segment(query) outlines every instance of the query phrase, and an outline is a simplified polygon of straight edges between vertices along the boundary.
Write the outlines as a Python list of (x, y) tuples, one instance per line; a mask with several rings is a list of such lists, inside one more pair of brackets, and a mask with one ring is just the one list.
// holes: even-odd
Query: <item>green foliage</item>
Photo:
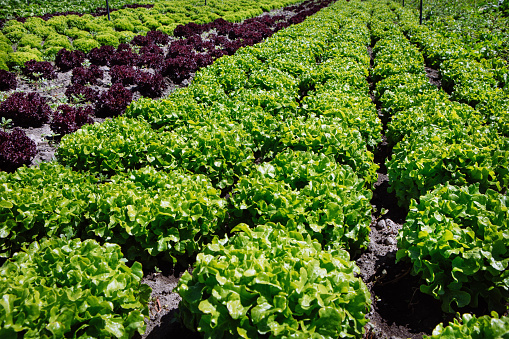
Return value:
[(509, 185), (509, 139), (501, 137), (495, 132), (489, 128), (473, 127), (464, 127), (456, 125), (442, 129), (431, 126), (410, 134), (408, 138), (404, 139), (394, 147), (392, 159), (387, 164), (390, 181), (390, 190), (395, 192), (400, 205), (408, 205), (411, 199), (416, 199), (433, 189), (436, 185), (448, 182), (455, 185), (460, 185), (479, 183), (482, 190), (490, 188), (500, 191)]
[[(205, 112), (209, 111), (204, 105), (196, 101), (193, 89), (197, 87), (192, 85), (186, 88), (180, 88), (171, 93), (167, 98), (159, 100), (154, 100), (146, 98), (142, 98), (131, 103), (126, 110), (125, 116), (131, 118), (138, 118), (147, 121), (155, 129), (173, 130), (177, 127), (189, 124), (188, 121), (199, 121), (208, 116)], [(211, 88), (206, 89), (212, 92)]]
[(151, 257), (158, 256), (185, 264), (207, 243), (212, 240), (212, 235), (220, 233), (220, 227), (225, 216), (225, 202), (220, 197), (220, 191), (215, 189), (206, 176), (189, 174), (178, 171), (162, 172), (149, 167), (131, 171), (112, 177), (111, 181), (99, 186), (96, 194), (90, 196), (87, 217), (91, 220), (86, 232), (88, 236), (95, 236), (107, 241), (112, 241), (122, 246), (130, 259), (139, 258), (146, 261), (147, 254)]
[(73, 22), (70, 16), (55, 16), (53, 17), (46, 21), (46, 25), (53, 27), (59, 34), (65, 34), (66, 29), (68, 29), (70, 24)]
[(40, 49), (42, 45), (42, 40), (39, 36), (31, 34), (26, 34), (19, 40), (18, 45), (19, 46), (28, 46), (34, 48)]
[(29, 52), (28, 52), (19, 51), (8, 54), (8, 59), (6, 60), (6, 64), (10, 67), (16, 66), (20, 66), (20, 67), (24, 66), (25, 62), (28, 61), (32, 60), (41, 61), (41, 58), (36, 54)]
[(222, 337), (261, 338), (266, 336), (303, 338), (316, 337), (326, 338), (349, 337), (361, 337), (366, 320), (365, 316), (370, 306), (370, 295), (362, 280), (354, 275), (360, 272), (344, 250), (322, 251), (320, 244), (297, 232), (289, 231), (275, 224), (269, 224), (250, 229), (245, 225), (240, 225), (235, 228), (236, 233), (231, 239), (215, 240), (198, 255), (192, 276), (186, 272), (181, 279), (177, 288), (181, 298), (181, 317), (188, 328), (201, 332), (207, 337)]
[(463, 314), (460, 319), (456, 319), (451, 323), (450, 323), (445, 327), (441, 322), (433, 331), (432, 336), (423, 336), (427, 339), (453, 339), (457, 338), (472, 339), (490, 339), (505, 338), (509, 333), (509, 317), (498, 317), (497, 313), (492, 313), (491, 317), (487, 315), (479, 317), (472, 316), (471, 314)]
[(455, 128), (458, 126), (466, 126), (481, 127), (484, 121), (483, 117), (470, 106), (456, 102), (443, 100), (444, 98), (439, 96), (436, 100), (427, 100), (418, 105), (411, 107), (404, 111), (400, 111), (393, 115), (388, 125), (388, 130), (386, 134), (389, 143), (393, 144), (397, 143), (414, 132), (418, 133), (423, 127), (433, 125), (442, 129)]
[(479, 184), (469, 186), (456, 187), (451, 185), (439, 186), (431, 192), (421, 197), (419, 204), (412, 201), (407, 219), (398, 237), (398, 260), (403, 259), (410, 260), (413, 266), (412, 273), (421, 276), (424, 282), (420, 290), (441, 300), (443, 311), (452, 312), (456, 307), (477, 306), (479, 296), (487, 301), (490, 309), (505, 311), (505, 301), (509, 296), (509, 201), (508, 197), (489, 189), (483, 194), (479, 192)]
[(73, 28), (70, 28), (65, 31), (65, 35), (73, 39), (77, 39), (90, 37), (92, 35), (88, 32), (83, 30), (81, 30), (76, 27), (71, 27)]
[(128, 43), (135, 37), (133, 36), (139, 35), (135, 33), (130, 31), (120, 31), (122, 32), (117, 32), (117, 36), (119, 40), (120, 43)]
[(490, 90), (487, 94), (490, 99), (476, 106), (476, 109), (484, 116), (485, 120), (491, 125), (502, 135), (509, 138), (509, 97), (504, 91), (499, 89), (494, 90)]
[(404, 36), (395, 35), (378, 41), (373, 50), (375, 54), (375, 64), (372, 72), (374, 81), (379, 81), (393, 75), (411, 73), (418, 74), (424, 72), (424, 60), (422, 54), (416, 47), (412, 46)]
[(73, 41), (73, 45), (74, 49), (87, 53), (91, 50), (96, 47), (100, 47), (100, 45), (98, 41), (90, 38), (80, 38)]
[(36, 59), (37, 61), (42, 60), (43, 53), (38, 49), (32, 48), (28, 46), (22, 46), (17, 48), (17, 52), (21, 52), (30, 54), (34, 55), (39, 59)]
[(120, 19), (115, 19), (113, 22), (115, 29), (121, 31), (134, 31), (134, 26), (129, 19), (125, 18), (118, 18)]
[(13, 52), (13, 51), (12, 47), (10, 43), (6, 43), (2, 41), (0, 41), (0, 51), (2, 52), (9, 53)]
[(33, 241), (38, 240), (45, 236), (56, 237), (63, 235), (70, 237), (79, 235), (81, 222), (81, 217), (87, 206), (86, 197), (91, 190), (96, 180), (88, 174), (75, 172), (54, 163), (43, 163), (38, 167), (29, 168), (23, 167), (11, 174), (3, 172), (0, 176), (1, 189), (0, 212), (0, 255), (7, 258), (14, 252), (19, 250)]
[(22, 37), (26, 35), (28, 33), (26, 30), (16, 29), (6, 33), (4, 28), (5, 37), (6, 36), (11, 42), (12, 43), (18, 43)]
[(159, 134), (152, 130), (146, 122), (121, 117), (107, 120), (101, 124), (86, 125), (76, 132), (63, 137), (56, 155), (59, 162), (76, 170), (86, 170), (97, 173), (113, 174), (124, 172), (128, 169), (135, 169), (150, 165), (159, 169), (175, 167), (175, 160), (171, 153), (172, 142), (176, 142), (175, 138), (171, 138), (172, 134)]
[(126, 266), (118, 245), (108, 244), (102, 246), (92, 240), (81, 241), (77, 239), (69, 240), (55, 238), (32, 243), (27, 249), (17, 253), (0, 267), (0, 292), (3, 297), (0, 303), (0, 336), (4, 338), (29, 337), (37, 338), (58, 337), (104, 337), (129, 338), (136, 332), (142, 334), (145, 330), (144, 316), (149, 316), (147, 305), (151, 290), (147, 285), (140, 283), (143, 274), (141, 264), (135, 263), (130, 267)]
[(332, 117), (338, 118), (346, 122), (347, 125), (360, 131), (367, 145), (373, 147), (381, 141), (382, 124), (377, 114), (375, 105), (367, 95), (363, 96), (358, 95), (344, 94), (334, 91), (329, 91), (313, 95), (309, 95), (302, 100), (301, 110), (301, 114)]
[(254, 148), (252, 136), (248, 133), (240, 126), (232, 122), (211, 121), (200, 124), (184, 126), (174, 131), (180, 138), (185, 140), (185, 143), (175, 143), (173, 148), (168, 151), (173, 153), (180, 166), (197, 174), (206, 174), (211, 180), (216, 187), (223, 188), (233, 185), (237, 178), (248, 173), (252, 166), (254, 159), (253, 148)]
[(114, 34), (108, 33), (100, 33), (102, 34), (98, 34), (95, 38), (100, 45), (107, 45), (115, 47), (117, 47), (120, 43), (119, 39)]
[(9, 70), (9, 67), (7, 66), (8, 54), (0, 50), (0, 69), (7, 70)]
[(367, 246), (371, 214), (370, 200), (373, 193), (364, 187), (364, 182), (356, 176), (350, 167), (338, 165), (332, 157), (308, 152), (298, 152), (289, 151), (278, 154), (270, 163), (259, 164), (250, 176), (241, 178), (234, 188), (230, 201), (234, 209), (231, 214), (253, 225), (269, 222), (283, 223), (290, 230), (309, 235), (320, 242), (324, 248), (344, 248), (354, 253)]
[[(65, 48), (69, 50), (73, 50), (73, 47), (67, 36), (58, 34), (56, 35), (52, 35), (48, 36), (48, 37), (44, 43), (44, 48), (47, 49), (51, 47), (60, 47), (60, 49)], [(76, 39), (75, 41), (75, 46), (76, 44)]]
[(282, 147), (288, 147), (294, 150), (308, 151), (333, 156), (338, 163), (349, 165), (357, 173), (359, 177), (365, 179), (367, 186), (376, 182), (377, 178), (376, 170), (378, 167), (373, 160), (373, 154), (367, 150), (365, 141), (359, 131), (346, 125), (344, 121), (338, 118), (324, 117), (299, 117), (283, 122), (280, 134), (280, 143)]

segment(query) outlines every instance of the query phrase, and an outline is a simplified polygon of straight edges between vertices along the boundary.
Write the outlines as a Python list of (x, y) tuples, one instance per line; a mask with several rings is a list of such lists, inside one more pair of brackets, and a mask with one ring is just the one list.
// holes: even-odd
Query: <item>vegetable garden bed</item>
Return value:
[[(58, 114), (51, 117), (41, 98), (11, 96), (0, 104), (1, 113), (25, 129), (5, 135), (4, 153), (11, 156), (15, 137), (29, 144), (22, 132), (31, 130), (25, 126), (39, 119), (39, 131), (58, 131), (56, 161), (1, 175), (0, 216), (3, 257), (8, 258), (31, 243), (29, 252), (8, 260), (0, 273), (2, 335), (61, 335), (63, 331), (95, 337), (129, 337), (141, 331), (143, 315), (147, 324), (146, 339), (171, 336), (198, 336), (182, 325), (214, 337), (243, 337), (290, 336), (311, 337), (420, 338), (433, 333), (434, 337), (476, 331), (498, 338), (509, 332), (508, 308), (508, 202), (509, 164), (507, 62), (496, 39), (477, 42), (440, 31), (439, 25), (418, 26), (416, 13), (391, 2), (339, 1), (317, 13), (327, 2), (309, 2), (289, 7), (270, 17), (253, 18), (235, 25), (219, 20), (209, 24), (179, 26), (171, 38), (157, 30), (134, 38), (131, 46), (125, 44), (92, 50), (86, 56), (76, 52), (58, 52), (55, 64), (25, 63), (25, 76), (51, 74), (52, 65), (70, 69), (56, 78), (62, 84), (73, 83), (76, 99), (87, 101), (102, 123), (90, 124), (84, 106), (61, 106)], [(40, 288), (47, 280), (56, 287), (61, 307)], [(153, 288), (149, 300), (145, 284), (140, 290), (130, 286), (142, 277), (137, 261), (142, 262), (146, 274), (141, 281)], [(91, 254), (111, 259), (110, 268), (88, 263)], [(462, 316), (464, 324), (443, 329), (457, 312), (477, 314)], [(7, 157), (12, 167), (28, 163), (25, 151), (18, 151), (26, 157)], [(163, 55), (163, 65), (134, 63), (145, 54), (147, 62)], [(71, 266), (62, 263), (52, 246), (68, 254)], [(44, 237), (82, 238), (83, 243), (64, 240), (43, 241)], [(39, 252), (45, 271), (31, 271)], [(490, 45), (492, 54), (475, 53), (482, 43)], [(33, 89), (36, 82), (22, 81), (18, 88)], [(25, 276), (19, 288), (7, 278)], [(162, 71), (168, 77), (153, 85), (155, 75)], [(23, 293), (33, 294), (35, 299), (22, 305)], [(92, 90), (104, 90), (97, 101), (93, 100)], [(21, 102), (29, 118), (20, 119)], [(62, 94), (64, 90), (51, 88), (46, 93)], [(470, 71), (479, 75), (473, 80), (464, 74)], [(133, 98), (141, 94), (164, 99)]]

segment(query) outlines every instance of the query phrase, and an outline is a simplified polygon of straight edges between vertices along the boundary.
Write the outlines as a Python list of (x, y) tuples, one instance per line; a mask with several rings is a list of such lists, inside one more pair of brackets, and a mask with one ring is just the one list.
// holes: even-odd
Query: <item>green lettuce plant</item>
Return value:
[(282, 129), (280, 142), (282, 146), (301, 151), (311, 151), (317, 153), (322, 153), (334, 157), (338, 163), (349, 165), (359, 176), (365, 180), (367, 185), (373, 184), (377, 179), (376, 169), (379, 167), (373, 162), (373, 154), (367, 150), (366, 143), (360, 131), (349, 126), (340, 118), (311, 116), (309, 117), (298, 117), (284, 122)]
[(12, 173), (0, 172), (0, 257), (8, 257), (33, 241), (46, 237), (58, 237), (62, 235), (69, 237), (79, 236), (83, 221), (83, 215), (88, 209), (87, 195), (93, 192), (98, 179), (88, 173), (77, 172), (53, 162), (54, 163), (41, 163), (39, 167), (23, 167)]
[(272, 162), (258, 165), (250, 176), (241, 178), (233, 190), (230, 200), (233, 208), (231, 214), (253, 225), (269, 222), (278, 222), (285, 225), (290, 230), (296, 230), (304, 234), (310, 234), (312, 238), (318, 240), (324, 248), (340, 247), (354, 253), (367, 246), (371, 220), (371, 209), (370, 201), (372, 193), (364, 187), (364, 182), (356, 176), (350, 167), (338, 165), (332, 157), (311, 152), (287, 151), (277, 155)]
[(481, 190), (492, 189), (501, 191), (509, 185), (509, 139), (502, 137), (489, 127), (452, 125), (441, 128), (434, 126), (427, 126), (411, 134), (396, 145), (393, 150), (393, 156), (387, 164), (390, 181), (390, 190), (395, 192), (400, 205), (407, 207), (411, 199), (417, 199), (438, 185), (448, 182), (458, 186), (475, 183), (479, 183)]
[(457, 338), (468, 339), (493, 339), (506, 338), (509, 334), (509, 317), (504, 316), (500, 317), (494, 311), (491, 316), (485, 315), (486, 316), (477, 317), (470, 314), (462, 314), (460, 319), (455, 319), (446, 326), (441, 323), (434, 329), (431, 336), (423, 336), (427, 339), (453, 339)]
[(181, 171), (162, 172), (149, 167), (134, 171), (130, 171), (112, 177), (110, 181), (97, 187), (97, 193), (88, 197), (88, 207), (84, 215), (88, 222), (84, 232), (90, 237), (96, 237), (105, 241), (120, 244), (129, 259), (147, 260), (147, 254), (151, 257), (159, 257), (174, 262), (191, 258), (202, 248), (203, 244), (210, 242), (214, 234), (219, 234), (225, 214), (225, 202), (220, 197), (220, 191), (214, 188), (209, 179), (201, 175), (186, 174)]
[(0, 267), (0, 292), (2, 296), (0, 303), (0, 338), (47, 338), (51, 337), (96, 338), (130, 338), (136, 333), (143, 334), (145, 330), (144, 317), (149, 315), (147, 306), (151, 288), (141, 282), (143, 275), (141, 264), (136, 262), (130, 267), (126, 266), (119, 246), (111, 244), (100, 245), (93, 240), (67, 239), (51, 238), (46, 240), (31, 243), (29, 247), (17, 253)]
[(149, 165), (158, 168), (175, 168), (175, 160), (167, 146), (177, 142), (174, 135), (170, 133), (160, 134), (156, 133), (147, 122), (139, 120), (120, 117), (121, 118), (109, 119), (100, 124), (86, 125), (74, 133), (66, 135), (62, 138), (56, 154), (57, 160), (62, 164), (78, 170), (83, 170), (110, 175), (126, 171), (128, 169), (137, 169)]
[(486, 301), (491, 310), (504, 311), (506, 307), (505, 302), (509, 297), (509, 200), (507, 196), (489, 189), (484, 193), (479, 192), (479, 183), (474, 185), (458, 187), (450, 185), (441, 185), (429, 193), (421, 197), (419, 203), (412, 199), (406, 222), (398, 236), (398, 245), (397, 260), (409, 260), (412, 264), (412, 274), (421, 276), (423, 282), (419, 289), (423, 292), (429, 294), (442, 302), (442, 308), (446, 313), (467, 306), (477, 307), (480, 298)]
[(267, 336), (282, 338), (335, 338), (360, 337), (367, 322), (365, 316), (370, 306), (370, 295), (362, 280), (354, 275), (360, 272), (345, 250), (323, 251), (319, 243), (297, 232), (287, 230), (276, 224), (261, 225), (253, 229), (241, 224), (234, 229), (235, 234), (229, 239), (220, 240), (216, 238), (198, 256), (192, 275), (185, 272), (176, 289), (182, 298), (180, 306), (181, 317), (186, 327), (202, 333), (206, 337), (262, 338)]

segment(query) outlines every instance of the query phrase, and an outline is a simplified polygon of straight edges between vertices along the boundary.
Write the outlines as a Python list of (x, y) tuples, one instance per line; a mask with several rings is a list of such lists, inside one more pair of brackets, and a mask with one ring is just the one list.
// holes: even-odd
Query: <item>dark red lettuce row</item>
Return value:
[(79, 84), (84, 85), (89, 84), (94, 85), (98, 84), (98, 79), (103, 79), (104, 73), (97, 65), (92, 65), (89, 67), (77, 67), (72, 70), (72, 74), (71, 81), (72, 84)]
[(10, 133), (0, 130), (0, 170), (3, 171), (12, 172), (24, 165), (30, 165), (30, 164), (37, 153), (36, 147), (36, 143), (27, 136), (24, 131), (19, 128), (14, 128), (12, 132)]
[(17, 81), (16, 74), (13, 73), (5, 70), (0, 69), (0, 91), (7, 91), (12, 89), (16, 89), (17, 85)]
[(96, 105), (96, 115), (98, 116), (105, 117), (118, 116), (124, 113), (125, 110), (132, 100), (132, 92), (127, 89), (120, 83), (112, 84), (112, 87), (106, 91), (102, 93)]
[(73, 133), (86, 124), (92, 124), (93, 122), (92, 116), (94, 112), (91, 106), (79, 107), (75, 107), (67, 105), (60, 105), (57, 109), (53, 116), (50, 126), (51, 130), (58, 135), (59, 139), (66, 134)]
[(51, 63), (46, 61), (40, 61), (40, 62), (33, 60), (25, 62), (24, 66), (22, 70), (22, 74), (31, 79), (36, 80), (41, 78), (48, 79), (55, 79), (57, 76)]
[(72, 84), (66, 89), (65, 94), (69, 101), (75, 103), (83, 103), (88, 102), (94, 104), (98, 100), (99, 96), (99, 92), (89, 87), (79, 84)]
[(60, 68), (60, 70), (64, 72), (72, 69), (76, 67), (80, 67), (85, 59), (85, 54), (80, 51), (69, 51), (64, 48), (57, 53), (55, 61), (55, 65)]
[(15, 92), (0, 104), (0, 117), (3, 117), (7, 119), (11, 119), (15, 125), (23, 127), (38, 127), (47, 122), (51, 114), (51, 107), (46, 103), (46, 99), (42, 97), (37, 93), (31, 93)]

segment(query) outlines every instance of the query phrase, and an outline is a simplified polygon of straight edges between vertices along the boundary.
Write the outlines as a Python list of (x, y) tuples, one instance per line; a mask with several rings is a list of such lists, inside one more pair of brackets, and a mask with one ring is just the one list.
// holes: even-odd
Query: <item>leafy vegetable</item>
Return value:
[(227, 336), (247, 338), (261, 338), (267, 335), (274, 337), (319, 337), (326, 338), (349, 337), (360, 337), (367, 321), (365, 315), (370, 305), (369, 292), (361, 279), (354, 276), (358, 269), (344, 250), (322, 251), (320, 244), (297, 232), (289, 231), (275, 224), (267, 224), (250, 229), (245, 225), (239, 225), (233, 230), (237, 232), (231, 239), (218, 240), (217, 238), (198, 255), (192, 276), (186, 272), (179, 282), (177, 289), (183, 300), (180, 305), (182, 320), (187, 327), (202, 333), (208, 337), (220, 337)]
[(424, 338), (431, 339), (437, 339), (442, 338), (446, 339), (461, 338), (470, 339), (481, 338), (490, 339), (503, 338), (509, 334), (509, 317), (505, 317), (503, 316), (499, 318), (497, 314), (493, 313), (491, 317), (487, 315), (485, 316), (477, 317), (470, 314), (463, 314), (460, 319), (454, 319), (454, 321), (445, 327), (441, 322), (433, 331), (432, 336), (424, 336)]
[(440, 128), (433, 126), (426, 127), (411, 134), (394, 147), (392, 159), (387, 164), (390, 181), (390, 189), (396, 193), (399, 205), (408, 206), (410, 199), (416, 199), (433, 189), (436, 185), (448, 182), (458, 186), (475, 183), (480, 183), (481, 191), (490, 188), (500, 191), (509, 185), (509, 139), (500, 136), (493, 130), (487, 127), (483, 127), (451, 125), (450, 127)]
[(187, 174), (180, 171), (161, 172), (149, 167), (138, 170), (120, 174), (111, 178), (111, 182), (99, 186), (95, 195), (89, 196), (86, 217), (89, 221), (85, 231), (88, 236), (94, 236), (106, 241), (120, 244), (130, 259), (140, 258), (147, 260), (147, 254), (151, 257), (159, 256), (169, 260), (186, 262), (196, 254), (204, 244), (210, 242), (214, 234), (220, 234), (220, 227), (225, 216), (225, 202), (220, 197), (220, 191), (216, 190), (205, 176)]
[(29, 337), (68, 337), (85, 338), (96, 337), (129, 338), (136, 332), (143, 334), (145, 330), (144, 317), (149, 315), (147, 305), (151, 290), (147, 285), (139, 283), (143, 275), (141, 265), (136, 262), (130, 267), (126, 266), (118, 245), (108, 244), (101, 246), (93, 240), (85, 240), (48, 239), (40, 242), (34, 242), (27, 248), (17, 253), (0, 267), (0, 292), (3, 297), (0, 303), (0, 336), (4, 338)]
[(368, 242), (369, 226), (371, 222), (371, 192), (363, 187), (365, 183), (356, 176), (349, 166), (339, 166), (332, 157), (308, 152), (287, 151), (278, 154), (272, 162), (258, 165), (252, 175), (240, 179), (233, 191), (230, 200), (234, 208), (233, 214), (253, 225), (269, 222), (278, 222), (284, 224), (291, 231), (296, 230), (303, 234), (308, 234), (321, 243), (324, 248), (340, 247), (354, 253), (360, 249), (366, 247)]
[(412, 201), (407, 219), (398, 237), (398, 260), (409, 260), (413, 266), (412, 273), (422, 277), (423, 283), (420, 288), (422, 292), (429, 294), (442, 301), (442, 310), (449, 312), (467, 306), (477, 307), (480, 296), (488, 302), (489, 308), (501, 311), (505, 310), (505, 302), (509, 296), (509, 224), (509, 200), (506, 196), (489, 189), (484, 194), (479, 192), (479, 183), (468, 186), (457, 187), (449, 185), (439, 186), (434, 190), (420, 198), (420, 204)]

